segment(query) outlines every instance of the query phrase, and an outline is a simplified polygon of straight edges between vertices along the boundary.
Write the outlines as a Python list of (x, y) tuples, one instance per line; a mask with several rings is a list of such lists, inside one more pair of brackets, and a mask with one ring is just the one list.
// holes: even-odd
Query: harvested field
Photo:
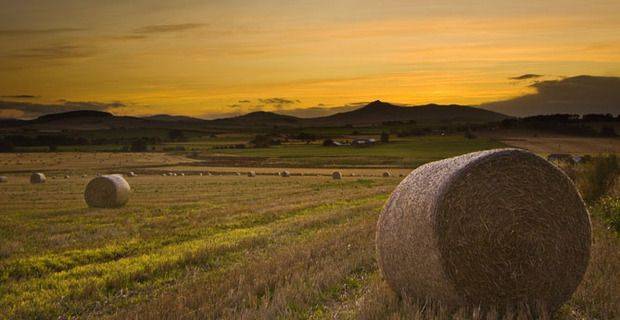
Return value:
[[(262, 176), (252, 179), (242, 176), (183, 177), (139, 176), (131, 179), (132, 197), (127, 206), (117, 209), (91, 209), (83, 201), (83, 190), (89, 179), (80, 178), (50, 180), (33, 191), (26, 175), (13, 177), (0, 186), (0, 236), (0, 282), (0, 318), (22, 319), (41, 318), (56, 319), (60, 316), (87, 318), (137, 319), (261, 318), (365, 319), (406, 318), (416, 314), (429, 320), (448, 312), (424, 307), (409, 300), (399, 300), (381, 278), (375, 260), (374, 237), (377, 217), (385, 201), (400, 179), (345, 177), (339, 182), (327, 177), (292, 177)], [(595, 222), (595, 242), (591, 267), (575, 296), (561, 310), (561, 319), (576, 319), (578, 314), (606, 319), (618, 315), (620, 288), (614, 280), (620, 275), (620, 242)]]
[(105, 152), (95, 153), (65, 152), (59, 152), (57, 153), (0, 153), (0, 167), (3, 172), (25, 172), (37, 170), (45, 170), (41, 172), (58, 171), (65, 171), (94, 172), (97, 170), (120, 170), (124, 168), (144, 167), (154, 165), (171, 165), (196, 162), (183, 156), (171, 155), (163, 153), (109, 153)]
[(492, 137), (507, 145), (528, 150), (535, 153), (543, 155), (554, 153), (587, 154), (594, 155), (604, 153), (620, 153), (620, 140), (615, 138), (570, 137), (562, 136), (539, 136), (527, 135), (520, 133), (511, 134), (507, 133)]

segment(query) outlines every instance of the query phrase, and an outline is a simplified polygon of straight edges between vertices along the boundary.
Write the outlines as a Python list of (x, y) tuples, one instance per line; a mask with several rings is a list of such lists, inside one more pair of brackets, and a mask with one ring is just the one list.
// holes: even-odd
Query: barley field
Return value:
[[(127, 179), (133, 190), (128, 206), (118, 209), (91, 209), (84, 204), (83, 192), (89, 178), (54, 179), (39, 185), (29, 184), (27, 175), (12, 175), (7, 183), (0, 184), (0, 319), (373, 319), (481, 319), (475, 310), (451, 310), (398, 296), (389, 289), (377, 269), (374, 244), (375, 224), (382, 206), (401, 178), (397, 176), (386, 178), (375, 176), (351, 177), (335, 180), (325, 176), (295, 176), (288, 178), (264, 175), (253, 178), (232, 175), (168, 177), (147, 174)], [(555, 317), (559, 319), (612, 319), (620, 316), (620, 238), (594, 218), (595, 236), (593, 257), (586, 278), (573, 297)]]

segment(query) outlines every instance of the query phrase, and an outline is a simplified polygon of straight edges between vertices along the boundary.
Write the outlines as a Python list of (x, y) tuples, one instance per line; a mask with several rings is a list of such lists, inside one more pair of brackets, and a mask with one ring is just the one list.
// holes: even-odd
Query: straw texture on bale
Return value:
[(4, 183), (8, 182), (8, 178), (5, 176), (0, 176), (0, 183)]
[(91, 207), (102, 208), (116, 208), (124, 206), (129, 199), (130, 187), (126, 180), (120, 175), (102, 175), (104, 176), (97, 177), (91, 180), (86, 187), (84, 195), (86, 203)]
[(248, 177), (256, 177), (256, 173), (255, 171), (252, 171), (248, 172)]
[(332, 178), (336, 180), (338, 180), (342, 179), (342, 173), (339, 171), (334, 171), (332, 174)]
[(591, 227), (588, 213), (582, 200), (569, 178), (552, 164), (530, 152), (514, 149), (498, 149), (473, 153), (424, 165), (415, 170), (404, 179), (392, 194), (379, 217), (376, 238), (379, 266), (387, 282), (395, 291), (417, 299), (440, 301), (449, 306), (470, 305), (506, 308), (523, 305), (552, 312), (561, 306), (572, 294), (581, 280), (589, 262), (591, 239)]
[(33, 184), (45, 183), (46, 181), (46, 176), (42, 173), (33, 173), (30, 178), (30, 182)]

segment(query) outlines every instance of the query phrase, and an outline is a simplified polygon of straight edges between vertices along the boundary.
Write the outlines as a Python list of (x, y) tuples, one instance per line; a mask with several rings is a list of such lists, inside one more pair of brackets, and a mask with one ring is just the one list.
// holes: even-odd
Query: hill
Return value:
[(439, 105), (433, 104), (409, 107), (395, 105), (377, 100), (363, 107), (352, 111), (334, 114), (330, 116), (311, 119), (306, 119), (306, 124), (312, 124), (316, 126), (355, 125), (366, 125), (379, 124), (389, 121), (443, 122), (485, 122), (500, 121), (508, 117), (506, 115), (487, 110), (458, 105)]
[(208, 121), (209, 125), (214, 126), (239, 127), (245, 127), (249, 126), (258, 127), (287, 126), (300, 126), (302, 123), (302, 119), (296, 117), (278, 114), (272, 112), (258, 111), (235, 117), (219, 119)]
[(349, 125), (379, 125), (388, 121), (415, 121), (421, 123), (455, 122), (470, 123), (479, 123), (497, 121), (507, 118), (507, 116), (490, 111), (466, 106), (452, 105), (443, 106), (434, 104), (422, 106), (410, 107), (399, 106), (379, 101), (375, 101), (361, 108), (324, 117), (312, 118), (302, 118), (270, 112), (258, 111), (235, 117), (210, 120), (206, 120), (184, 116), (176, 116), (163, 114), (144, 117), (117, 116), (107, 112), (84, 110), (45, 115), (33, 120), (16, 120), (12, 119), (0, 120), (4, 128), (16, 127), (20, 128), (66, 130), (99, 130), (123, 128), (137, 129), (142, 128), (201, 129), (232, 129), (286, 127), (335, 127)]

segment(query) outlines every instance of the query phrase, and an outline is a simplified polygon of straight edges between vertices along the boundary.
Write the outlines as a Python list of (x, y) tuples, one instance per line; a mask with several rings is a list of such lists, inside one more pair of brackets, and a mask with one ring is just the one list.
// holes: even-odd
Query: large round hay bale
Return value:
[(248, 177), (256, 177), (256, 173), (255, 171), (252, 171), (248, 172)]
[(591, 240), (591, 227), (588, 213), (582, 200), (569, 178), (549, 162), (529, 152), (515, 149), (499, 149), (473, 153), (424, 165), (413, 171), (395, 189), (379, 217), (376, 238), (379, 265), (387, 282), (395, 291), (419, 299), (440, 301), (447, 305), (469, 305), (502, 308), (522, 304), (552, 312), (570, 297), (581, 280), (589, 261)]
[(342, 179), (342, 173), (339, 171), (334, 171), (332, 174), (332, 178), (336, 180), (338, 180)]
[(45, 183), (46, 181), (46, 176), (42, 173), (32, 173), (30, 177), (30, 182), (33, 184)]
[(290, 172), (286, 170), (283, 171), (278, 174), (282, 177), (290, 177)]
[(8, 182), (8, 178), (5, 176), (0, 176), (0, 183), (6, 183)]
[(116, 208), (124, 206), (129, 199), (130, 187), (126, 180), (120, 175), (102, 175), (104, 176), (97, 177), (91, 180), (86, 187), (84, 194), (85, 201), (90, 207), (103, 208)]

